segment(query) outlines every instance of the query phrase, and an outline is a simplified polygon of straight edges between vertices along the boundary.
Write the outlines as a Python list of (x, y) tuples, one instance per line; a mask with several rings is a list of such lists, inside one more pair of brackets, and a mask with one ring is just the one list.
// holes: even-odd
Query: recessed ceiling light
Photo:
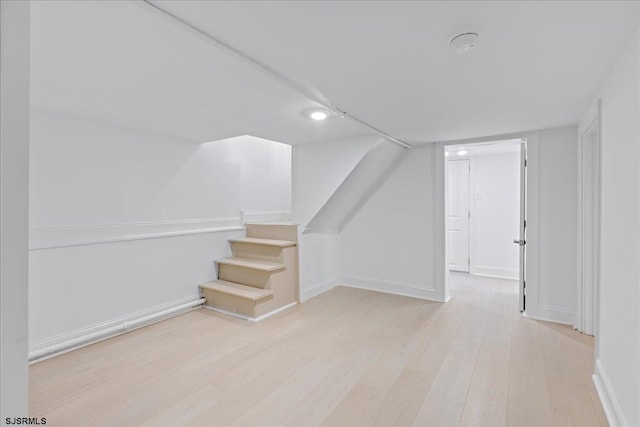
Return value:
[(461, 149), (457, 151), (457, 155), (462, 156), (466, 155), (467, 153), (467, 151), (463, 149)]
[(313, 120), (320, 121), (325, 120), (327, 117), (328, 116), (326, 112), (322, 111), (315, 111), (311, 112), (310, 116)]
[(477, 33), (473, 33), (468, 33), (459, 34), (450, 41), (450, 48), (454, 53), (459, 54), (463, 54), (473, 49), (477, 46), (479, 40), (479, 36)]

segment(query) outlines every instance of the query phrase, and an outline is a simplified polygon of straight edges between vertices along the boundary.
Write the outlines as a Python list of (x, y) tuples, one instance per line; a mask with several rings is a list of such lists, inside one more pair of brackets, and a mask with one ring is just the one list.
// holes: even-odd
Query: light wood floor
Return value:
[(310, 426), (314, 425), (453, 426), (578, 426), (607, 425), (592, 382), (593, 339), (564, 326), (521, 318), (516, 306), (516, 282), (452, 274), (452, 300), (443, 304), (355, 289), (339, 287), (304, 304), (256, 325), (202, 309), (36, 364), (30, 367), (30, 416), (47, 417), (47, 425), (59, 426), (90, 425), (257, 425)]

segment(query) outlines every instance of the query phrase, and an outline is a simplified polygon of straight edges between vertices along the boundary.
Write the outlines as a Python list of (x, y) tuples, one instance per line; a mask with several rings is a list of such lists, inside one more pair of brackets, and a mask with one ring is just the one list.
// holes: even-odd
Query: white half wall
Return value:
[(326, 202), (363, 157), (377, 142), (377, 137), (359, 137), (318, 144), (306, 144), (292, 147), (293, 151), (293, 221), (299, 224), (299, 253), (301, 298), (303, 301), (330, 289), (337, 284), (339, 273), (339, 248), (337, 235), (321, 234), (302, 234), (302, 226), (306, 225)]
[(35, 112), (31, 124), (30, 217), (31, 221), (29, 302), (30, 308), (29, 343), (32, 351), (58, 344), (135, 317), (161, 311), (199, 298), (197, 285), (217, 277), (213, 261), (230, 255), (228, 239), (244, 236), (243, 220), (279, 220), (291, 218), (291, 146), (246, 136), (202, 144), (195, 144), (169, 137), (49, 113)]
[(598, 333), (596, 341), (598, 359), (595, 380), (610, 424), (618, 426), (640, 426), (640, 286), (640, 176), (640, 54), (640, 34), (636, 34), (615, 66), (599, 94), (601, 101), (601, 115), (602, 159), (600, 296)]

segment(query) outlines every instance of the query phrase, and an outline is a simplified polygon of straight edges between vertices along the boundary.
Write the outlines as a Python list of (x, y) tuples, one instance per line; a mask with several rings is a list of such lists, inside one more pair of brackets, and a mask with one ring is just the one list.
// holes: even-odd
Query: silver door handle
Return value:
[(523, 240), (516, 239), (512, 242), (521, 246), (523, 246), (527, 243), (525, 242), (527, 241)]

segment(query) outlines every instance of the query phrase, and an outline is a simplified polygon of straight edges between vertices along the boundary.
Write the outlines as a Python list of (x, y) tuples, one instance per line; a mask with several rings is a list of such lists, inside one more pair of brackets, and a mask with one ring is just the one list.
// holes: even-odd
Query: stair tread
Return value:
[(208, 289), (256, 301), (260, 300), (274, 294), (273, 290), (258, 288), (218, 279), (213, 281), (202, 284), (199, 286), (202, 288)]
[(271, 262), (260, 260), (256, 260), (247, 258), (231, 257), (224, 259), (218, 261), (217, 260), (218, 264), (223, 264), (252, 269), (268, 272), (274, 272), (282, 270), (286, 268), (285, 264)]
[(286, 247), (298, 245), (295, 241), (284, 240), (268, 239), (257, 238), (249, 237), (244, 238), (234, 239), (229, 240), (230, 242), (239, 243), (248, 243), (261, 245), (272, 246)]

